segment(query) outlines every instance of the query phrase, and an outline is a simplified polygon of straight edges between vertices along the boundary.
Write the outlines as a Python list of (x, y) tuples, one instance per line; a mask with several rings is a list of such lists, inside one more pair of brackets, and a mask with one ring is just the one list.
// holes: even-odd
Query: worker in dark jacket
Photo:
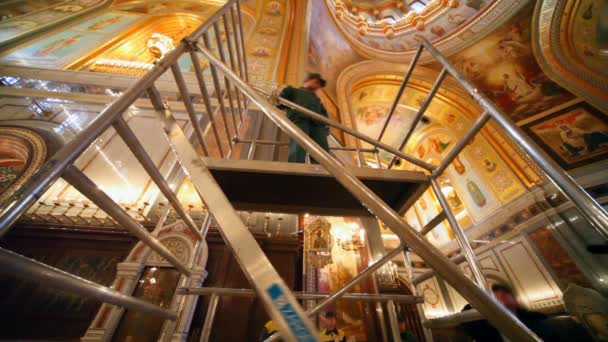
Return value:
[[(279, 96), (326, 117), (328, 117), (327, 113), (320, 99), (315, 92), (325, 86), (326, 82), (319, 73), (310, 73), (300, 88), (296, 88), (289, 86), (282, 90)], [(292, 121), (306, 134), (325, 150), (329, 151), (327, 139), (329, 133), (329, 129), (325, 124), (312, 119), (296, 110), (279, 105), (281, 109), (287, 109), (287, 116)], [(289, 162), (304, 163), (306, 158), (306, 151), (292, 139), (290, 139), (289, 148)], [(318, 163), (314, 160), (310, 161), (314, 163)]]
[[(492, 285), (492, 291), (497, 301), (501, 303), (504, 307), (510, 311), (529, 329), (546, 342), (555, 341), (559, 341), (553, 330), (546, 321), (547, 316), (541, 313), (529, 311), (519, 307), (510, 288), (499, 284)], [(487, 320), (479, 320), (475, 321), (463, 323), (460, 325), (464, 330), (474, 341), (483, 342), (499, 342), (503, 340), (498, 330)], [(467, 304), (462, 311), (466, 311), (472, 309), (471, 305)]]

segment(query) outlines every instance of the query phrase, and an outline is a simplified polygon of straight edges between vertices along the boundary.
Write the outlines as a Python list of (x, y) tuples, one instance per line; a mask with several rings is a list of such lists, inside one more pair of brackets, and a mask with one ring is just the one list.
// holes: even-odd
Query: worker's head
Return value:
[(310, 73), (306, 78), (303, 84), (303, 87), (308, 89), (312, 91), (315, 91), (326, 86), (326, 80), (323, 79), (320, 74), (316, 73)]
[(336, 318), (334, 312), (331, 311), (327, 311), (325, 314), (325, 319), (326, 329), (331, 330), (336, 328), (336, 323), (337, 325)]
[(495, 298), (499, 302), (509, 310), (514, 313), (516, 312), (517, 308), (517, 302), (513, 293), (511, 289), (505, 285), (497, 284), (493, 284), (492, 287), (492, 291)]

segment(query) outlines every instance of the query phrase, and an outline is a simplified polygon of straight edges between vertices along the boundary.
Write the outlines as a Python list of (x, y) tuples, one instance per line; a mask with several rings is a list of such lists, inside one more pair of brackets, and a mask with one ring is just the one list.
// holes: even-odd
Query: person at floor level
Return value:
[[(259, 342), (262, 342), (278, 331), (273, 321), (271, 320), (270, 320), (265, 324), (259, 339)], [(278, 339), (277, 341), (283, 341), (282, 339)]]
[(401, 342), (417, 342), (417, 339), (415, 335), (409, 330), (405, 321), (401, 320), (399, 322), (399, 330), (400, 334)]
[(321, 341), (342, 342), (346, 342), (346, 338), (344, 332), (337, 328), (337, 323), (335, 315), (332, 311), (328, 311), (325, 315), (325, 329), (321, 333)]
[[(553, 333), (552, 329), (546, 321), (547, 316), (541, 313), (537, 312), (528, 311), (518, 306), (512, 291), (509, 287), (498, 284), (492, 285), (492, 291), (497, 301), (503, 305), (506, 309), (510, 311), (528, 328), (544, 341), (559, 341)], [(501, 341), (503, 340), (498, 330), (487, 320), (479, 320), (460, 324), (468, 336), (475, 341)], [(472, 309), (471, 305), (467, 304), (462, 311), (466, 311)]]
[[(287, 100), (295, 103), (312, 111), (327, 117), (327, 113), (320, 99), (315, 92), (325, 86), (326, 82), (317, 72), (309, 74), (300, 88), (295, 88), (289, 85), (278, 95)], [(287, 109), (287, 116), (292, 121), (306, 134), (311, 138), (326, 151), (329, 151), (327, 138), (329, 133), (328, 127), (323, 123), (316, 121), (296, 110), (287, 107), (283, 105), (279, 105), (279, 109)], [(288, 162), (304, 163), (306, 158), (306, 151), (292, 139), (290, 139), (289, 146), (289, 153)], [(312, 159), (311, 162), (318, 163)]]

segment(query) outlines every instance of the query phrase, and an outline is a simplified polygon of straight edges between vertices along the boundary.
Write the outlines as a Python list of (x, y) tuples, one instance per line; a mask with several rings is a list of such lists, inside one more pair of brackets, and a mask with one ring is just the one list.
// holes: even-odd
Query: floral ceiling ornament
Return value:
[[(499, 26), (531, 0), (516, 1), (508, 0), (432, 0), (425, 4), (419, 2), (344, 0), (324, 0), (336, 26), (357, 53), (369, 59), (380, 59), (393, 62), (408, 62), (414, 54), (419, 44), (414, 37), (418, 34), (434, 43), (439, 50), (447, 55), (457, 52), (476, 41)], [(424, 63), (430, 61), (430, 56), (424, 52), (420, 61)]]

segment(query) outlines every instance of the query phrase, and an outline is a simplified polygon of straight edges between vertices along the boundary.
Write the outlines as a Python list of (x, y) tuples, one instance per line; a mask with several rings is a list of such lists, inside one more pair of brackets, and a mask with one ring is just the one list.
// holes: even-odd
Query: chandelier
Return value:
[(91, 70), (97, 72), (114, 73), (118, 73), (137, 76), (143, 74), (152, 68), (153, 64), (149, 63), (141, 62), (128, 61), (115, 59), (110, 59), (100, 58), (94, 62)]
[(380, 268), (380, 270), (376, 274), (376, 278), (378, 282), (380, 287), (385, 288), (391, 288), (399, 286), (397, 266), (390, 260), (387, 264)]

